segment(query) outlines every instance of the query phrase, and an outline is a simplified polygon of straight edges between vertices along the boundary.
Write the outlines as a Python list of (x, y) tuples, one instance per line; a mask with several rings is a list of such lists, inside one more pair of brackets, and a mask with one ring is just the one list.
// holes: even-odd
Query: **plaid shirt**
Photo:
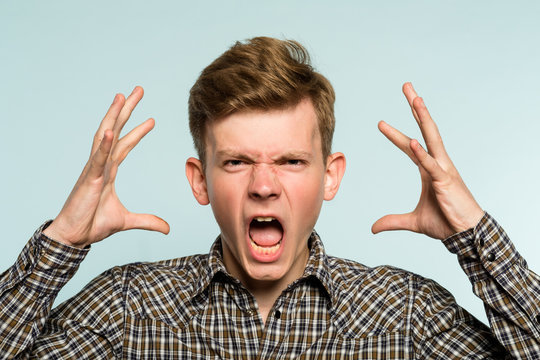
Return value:
[(497, 223), (487, 213), (477, 227), (443, 240), (446, 247), (457, 255), (477, 294), (485, 302), (491, 330), (456, 304), (452, 296), (437, 283), (406, 271), (386, 266), (370, 268), (355, 262), (326, 255), (321, 241), (315, 232), (311, 237), (309, 259), (303, 276), (285, 289), (274, 305), (264, 325), (254, 298), (239, 281), (228, 274), (223, 264), (219, 238), (208, 254), (152, 263), (138, 263), (110, 269), (86, 286), (79, 294), (50, 311), (51, 305), (58, 291), (73, 275), (88, 251), (68, 247), (46, 238), (39, 229), (26, 246), (14, 266), (3, 273), (0, 281), (0, 358), (101, 359), (105, 358), (138, 359), (388, 359), (507, 358), (540, 359), (540, 279), (527, 266)]

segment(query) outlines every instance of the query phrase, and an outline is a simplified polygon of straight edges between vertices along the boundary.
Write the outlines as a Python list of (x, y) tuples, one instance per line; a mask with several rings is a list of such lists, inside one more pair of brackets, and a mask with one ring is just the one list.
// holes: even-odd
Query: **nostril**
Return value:
[(251, 197), (252, 197), (256, 199), (261, 199), (276, 198), (277, 196), (277, 194), (272, 192), (270, 193), (252, 192), (250, 193)]
[(252, 195), (251, 193), (252, 197), (257, 198), (257, 199), (262, 197), (257, 193), (252, 193)]

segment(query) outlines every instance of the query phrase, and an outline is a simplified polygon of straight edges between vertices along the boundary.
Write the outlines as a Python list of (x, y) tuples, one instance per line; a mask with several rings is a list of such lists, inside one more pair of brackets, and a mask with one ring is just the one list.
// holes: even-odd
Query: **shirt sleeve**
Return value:
[[(42, 232), (50, 222), (40, 227), (25, 246), (14, 265), (4, 272), (0, 277), (0, 359), (13, 359), (40, 358), (45, 355), (61, 358), (87, 358), (92, 352), (95, 358), (113, 358), (113, 345), (110, 341), (110, 337), (104, 336), (103, 329), (109, 325), (115, 306), (104, 311), (103, 306), (110, 305), (120, 285), (115, 286), (114, 271), (109, 271), (91, 283), (78, 295), (62, 304), (51, 312), (52, 305), (59, 291), (75, 273), (88, 252), (90, 248), (80, 249), (71, 247), (47, 238)], [(97, 308), (94, 304), (103, 304)], [(106, 331), (115, 331), (113, 327)]]
[(413, 274), (409, 284), (410, 300), (408, 307), (411, 314), (405, 318), (411, 325), (407, 327), (413, 340), (414, 359), (511, 359), (510, 354), (497, 340), (490, 329), (457, 304), (453, 296), (445, 289), (434, 281)]
[(492, 333), (514, 358), (523, 359), (540, 359), (540, 277), (528, 268), (526, 261), (518, 252), (503, 229), (489, 214), (485, 214), (476, 227), (454, 235), (442, 241), (448, 250), (457, 255), (460, 264), (472, 284), (474, 293), (484, 302)]

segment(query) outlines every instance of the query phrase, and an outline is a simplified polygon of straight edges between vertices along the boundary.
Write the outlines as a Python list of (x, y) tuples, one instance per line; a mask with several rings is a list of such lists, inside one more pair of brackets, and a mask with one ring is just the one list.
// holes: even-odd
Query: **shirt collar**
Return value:
[[(312, 279), (316, 279), (322, 286), (322, 287), (331, 301), (334, 302), (333, 282), (330, 272), (330, 268), (325, 250), (322, 241), (317, 233), (313, 231), (308, 240), (309, 256), (303, 275), (289, 286), (289, 288), (294, 287), (301, 282)], [(229, 274), (225, 267), (223, 260), (223, 255), (221, 238), (219, 235), (214, 242), (208, 255), (208, 266), (202, 269), (199, 280), (198, 285), (193, 294), (195, 296), (205, 291), (212, 281), (217, 276), (225, 276), (229, 281), (240, 285), (240, 281)]]
[(200, 273), (199, 280), (194, 292), (193, 297), (197, 296), (206, 290), (212, 281), (218, 274), (222, 274), (232, 279), (234, 279), (228, 273), (223, 262), (222, 251), (221, 237), (219, 235), (215, 240), (211, 247), (210, 251), (207, 257), (207, 262), (204, 266), (199, 269)]
[(310, 251), (308, 260), (302, 277), (292, 284), (308, 279), (316, 279), (322, 286), (330, 300), (334, 303), (334, 286), (330, 271), (330, 268), (327, 255), (325, 251), (323, 243), (319, 235), (318, 235), (314, 229), (308, 241), (308, 246)]

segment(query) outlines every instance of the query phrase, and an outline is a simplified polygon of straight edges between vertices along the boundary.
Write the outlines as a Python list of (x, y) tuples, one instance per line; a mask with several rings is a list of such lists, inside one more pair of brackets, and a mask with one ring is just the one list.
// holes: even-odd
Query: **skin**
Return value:
[[(342, 153), (332, 154), (324, 165), (311, 102), (305, 101), (294, 108), (266, 113), (240, 113), (218, 121), (209, 127), (207, 172), (203, 172), (200, 161), (193, 158), (187, 160), (186, 173), (196, 199), (202, 204), (211, 204), (223, 236), (224, 259), (227, 269), (241, 280), (254, 295), (264, 321), (273, 303), (283, 288), (300, 275), (307, 258), (305, 241), (317, 219), (322, 201), (332, 199), (336, 193), (345, 168), (345, 159)], [(122, 94), (117, 95), (95, 134), (90, 157), (71, 193), (59, 214), (44, 232), (46, 236), (68, 245), (82, 248), (105, 238), (117, 232), (132, 229), (142, 229), (169, 233), (169, 225), (156, 215), (132, 213), (125, 208), (116, 195), (114, 184), (118, 168), (127, 155), (154, 126), (154, 119), (148, 119), (121, 138), (120, 132), (143, 95), (143, 89), (137, 86), (126, 100)], [(409, 82), (403, 85), (403, 91), (422, 133), (427, 151), (415, 139), (411, 139), (384, 122), (379, 122), (379, 130), (412, 160), (419, 170), (422, 186), (419, 202), (414, 210), (406, 214), (383, 216), (372, 225), (373, 233), (391, 230), (410, 230), (440, 239), (475, 226), (484, 213), (467, 188), (446, 152), (436, 125), (423, 102)], [(274, 262), (260, 263), (251, 258), (246, 237), (246, 217), (267, 211), (276, 213), (282, 221), (285, 232), (282, 255)], [(240, 169), (236, 169), (237, 162), (225, 164), (230, 160), (241, 160)], [(307, 160), (298, 169), (296, 160)], [(229, 156), (241, 154), (241, 159)], [(306, 200), (310, 207), (301, 205)]]
[(422, 99), (418, 96), (411, 83), (405, 83), (402, 89), (421, 132), (426, 144), (427, 152), (416, 139), (411, 139), (383, 121), (379, 122), (379, 129), (388, 139), (408, 156), (419, 169), (422, 187), (419, 201), (415, 209), (407, 214), (391, 215), (386, 215), (375, 222), (372, 227), (372, 233), (391, 230), (407, 230), (425, 234), (436, 239), (442, 239), (475, 226), (483, 216), (484, 212), (478, 204), (465, 184), (446, 151), (437, 127), (430, 115)]
[[(302, 275), (308, 258), (307, 241), (317, 221), (323, 200), (331, 200), (337, 192), (345, 169), (345, 156), (340, 153), (329, 155), (325, 163), (322, 154), (321, 139), (318, 129), (316, 113), (310, 100), (305, 100), (291, 108), (267, 112), (255, 111), (236, 113), (208, 125), (206, 169), (205, 173), (200, 160), (193, 158), (187, 160), (186, 173), (198, 202), (203, 205), (211, 204), (215, 218), (220, 226), (224, 261), (227, 270), (241, 281), (254, 295), (264, 320), (278, 296), (289, 284)], [(255, 216), (271, 216), (279, 220), (284, 230), (278, 257), (259, 258), (252, 248), (249, 232), (249, 224)]]
[(143, 96), (144, 92), (142, 88), (137, 86), (126, 100), (122, 94), (117, 94), (94, 136), (90, 157), (73, 189), (59, 214), (44, 232), (46, 236), (65, 244), (76, 247), (83, 248), (93, 243), (100, 241), (117, 232), (132, 229), (139, 229), (157, 231), (167, 234), (170, 228), (167, 222), (154, 215), (132, 213), (125, 208), (117, 196), (115, 189), (115, 179), (119, 166), (128, 154), (155, 125), (154, 119), (150, 118), (132, 130), (124, 136), (120, 137), (121, 131), (135, 107)]

